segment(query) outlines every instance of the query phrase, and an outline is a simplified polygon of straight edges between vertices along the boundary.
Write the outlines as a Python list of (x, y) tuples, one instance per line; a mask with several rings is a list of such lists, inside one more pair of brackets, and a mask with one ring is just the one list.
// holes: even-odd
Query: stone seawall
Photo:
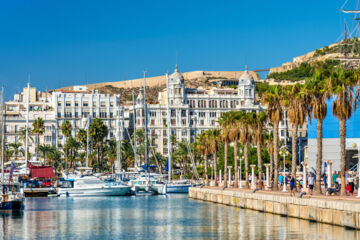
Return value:
[(360, 202), (340, 200), (333, 200), (313, 198), (301, 198), (288, 196), (284, 196), (266, 193), (255, 193), (238, 191), (203, 188), (190, 188), (189, 193), (190, 198), (223, 204), (231, 206), (249, 209), (276, 214), (284, 216), (293, 217), (318, 222), (342, 226), (356, 229), (360, 229)]

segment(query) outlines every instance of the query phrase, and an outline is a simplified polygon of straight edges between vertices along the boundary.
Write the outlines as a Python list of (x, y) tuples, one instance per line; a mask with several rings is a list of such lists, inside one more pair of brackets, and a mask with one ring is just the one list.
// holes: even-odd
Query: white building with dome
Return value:
[[(169, 89), (170, 123), (171, 134), (176, 136), (177, 141), (185, 140), (189, 142), (193, 142), (196, 135), (206, 130), (218, 127), (217, 119), (220, 117), (221, 113), (233, 110), (239, 110), (256, 112), (265, 110), (259, 104), (255, 102), (255, 89), (254, 78), (246, 69), (239, 79), (238, 89), (228, 88), (218, 88), (214, 87), (210, 89), (198, 88), (186, 88), (183, 77), (176, 65), (174, 73), (169, 76)], [(168, 155), (167, 140), (167, 91), (165, 88), (159, 95), (158, 103), (154, 104), (147, 104), (148, 122), (148, 135), (150, 147), (164, 155)], [(136, 128), (143, 128), (145, 122), (143, 90), (141, 90), (136, 101)]]

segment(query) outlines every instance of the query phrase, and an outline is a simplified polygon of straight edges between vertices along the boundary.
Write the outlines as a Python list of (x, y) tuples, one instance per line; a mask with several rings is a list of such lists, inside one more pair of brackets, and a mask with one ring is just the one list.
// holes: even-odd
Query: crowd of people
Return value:
[[(306, 189), (306, 192), (311, 195), (314, 193), (315, 186), (316, 180), (316, 173), (311, 172), (306, 175), (306, 181), (304, 181), (303, 174), (299, 174), (295, 177), (288, 174), (280, 174), (278, 177), (278, 188), (281, 192), (284, 188), (284, 183), (287, 191), (290, 189), (290, 194), (293, 195), (296, 193), (300, 193)], [(329, 187), (328, 174), (323, 174), (321, 178), (321, 193), (328, 195), (335, 195), (340, 192), (341, 184), (341, 179), (340, 175), (338, 171), (334, 171), (331, 177), (331, 184)], [(345, 174), (346, 190), (346, 195), (354, 195), (354, 191), (358, 189), (359, 185), (359, 178), (357, 174), (352, 174), (351, 172)], [(264, 190), (266, 186), (266, 181), (265, 174), (260, 181), (255, 174), (254, 177), (254, 182), (257, 188), (261, 190)], [(253, 180), (251, 175), (249, 175), (248, 184), (252, 185)], [(234, 179), (234, 175), (231, 178), (232, 182)], [(270, 185), (273, 186), (273, 180)], [(218, 181), (221, 181), (220, 176)], [(231, 183), (228, 184), (231, 185)]]
[[(296, 177), (289, 175), (279, 175), (278, 179), (279, 187), (280, 191), (285, 183), (290, 189), (290, 193), (292, 194), (295, 192), (301, 192), (303, 188), (307, 188), (310, 195), (313, 194), (314, 188), (315, 188), (316, 176), (314, 173), (309, 173), (305, 182), (302, 175)], [(329, 186), (328, 174), (324, 174), (322, 177), (322, 183), (321, 188), (322, 186), (323, 193), (327, 193), (327, 195), (332, 195), (336, 194), (340, 191), (341, 183), (341, 179), (338, 171), (334, 171), (331, 177), (331, 186)], [(345, 176), (346, 188), (346, 195), (354, 195), (354, 191), (358, 188), (359, 179), (357, 175), (348, 173), (347, 172)]]

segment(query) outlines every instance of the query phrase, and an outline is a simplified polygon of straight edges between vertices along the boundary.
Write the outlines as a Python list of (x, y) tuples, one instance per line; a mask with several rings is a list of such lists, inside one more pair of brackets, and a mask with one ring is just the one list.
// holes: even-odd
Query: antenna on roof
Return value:
[(176, 50), (176, 68), (178, 65), (178, 52)]

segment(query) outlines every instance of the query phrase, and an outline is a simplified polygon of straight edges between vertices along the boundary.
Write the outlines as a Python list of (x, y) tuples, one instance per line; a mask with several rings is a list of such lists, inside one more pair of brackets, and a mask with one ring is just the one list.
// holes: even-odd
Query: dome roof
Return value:
[(184, 82), (184, 78), (180, 72), (178, 71), (178, 67), (176, 64), (175, 69), (174, 73), (173, 73), (169, 76), (170, 80), (170, 83), (177, 84), (183, 84)]
[(248, 85), (252, 84), (254, 83), (254, 79), (252, 75), (248, 73), (247, 68), (246, 68), (244, 73), (240, 76), (239, 80), (239, 84)]

